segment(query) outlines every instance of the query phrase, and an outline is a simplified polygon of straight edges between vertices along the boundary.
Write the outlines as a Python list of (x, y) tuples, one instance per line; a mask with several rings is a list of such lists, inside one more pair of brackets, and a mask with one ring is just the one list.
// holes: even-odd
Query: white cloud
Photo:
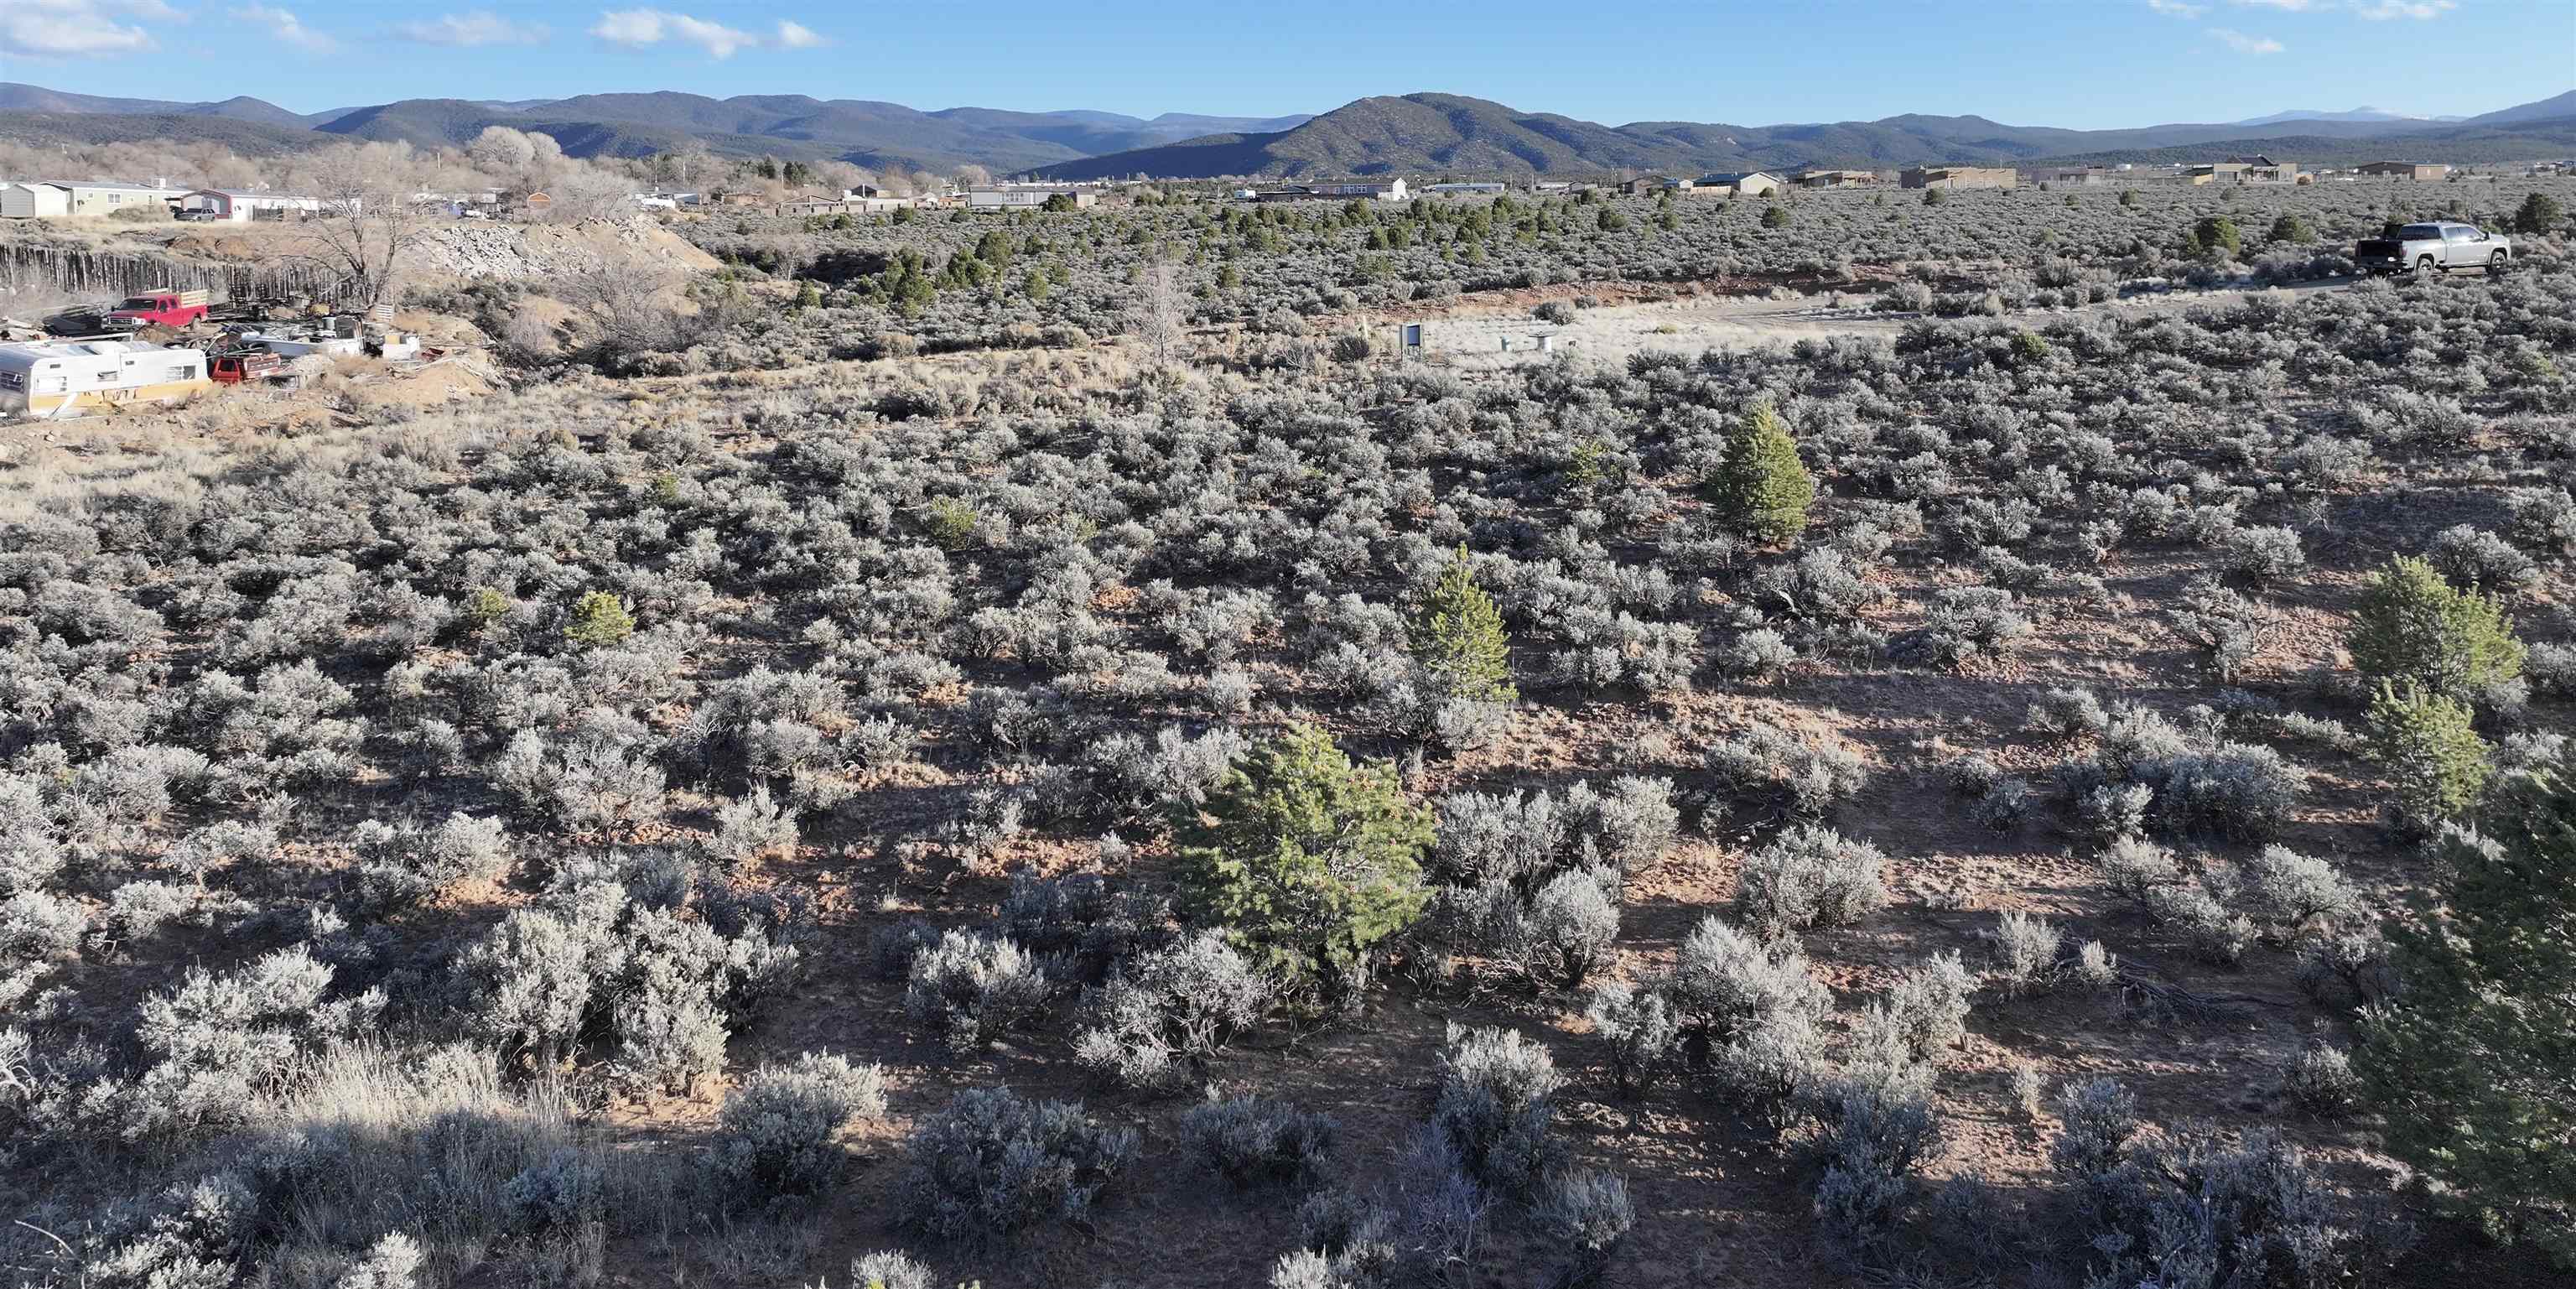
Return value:
[(292, 11), (261, 4), (250, 4), (231, 11), (247, 23), (264, 29), (264, 34), (309, 51), (322, 52), (336, 48), (337, 41), (326, 34), (306, 28)]
[(2294, 12), (2306, 12), (2326, 7), (2326, 0), (2232, 0), (2236, 5), (2262, 7)]
[(0, 44), (15, 52), (38, 57), (79, 57), (127, 53), (155, 47), (150, 31), (128, 19), (177, 20), (182, 16), (160, 0), (10, 0), (0, 7)]
[(603, 11), (600, 21), (590, 29), (591, 34), (605, 41), (634, 48), (654, 46), (669, 40), (695, 45), (717, 60), (727, 59), (740, 50), (760, 46), (764, 42), (757, 34), (684, 14), (646, 8), (640, 9)]
[(2454, 0), (2376, 0), (2371, 3), (2356, 3), (2355, 11), (2363, 18), (2376, 21), (2398, 18), (2429, 20), (2457, 7)]
[(828, 43), (825, 38), (808, 28), (794, 21), (782, 19), (778, 24), (776, 42), (780, 48), (789, 49), (818, 48)]
[(398, 36), (418, 43), (463, 48), (503, 45), (531, 45), (541, 43), (549, 32), (542, 24), (519, 23), (487, 10), (475, 10), (459, 14), (446, 14), (429, 21), (414, 20), (397, 24), (394, 29)]
[(2148, 7), (2158, 13), (2188, 19), (2196, 19), (2208, 11), (2207, 4), (2187, 3), (2182, 0), (2146, 0)]
[(2276, 39), (2239, 32), (2231, 29), (2214, 27), (2209, 29), (2209, 34), (2240, 53), (2259, 55), (2279, 54), (2285, 51), (2286, 46)]

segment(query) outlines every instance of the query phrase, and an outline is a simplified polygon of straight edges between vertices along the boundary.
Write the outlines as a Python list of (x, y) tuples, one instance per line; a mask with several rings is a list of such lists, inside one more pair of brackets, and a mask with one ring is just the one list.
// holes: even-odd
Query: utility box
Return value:
[(1422, 353), (1424, 325), (1420, 323), (1409, 323), (1401, 325), (1400, 338), (1400, 353), (1406, 357), (1417, 357)]

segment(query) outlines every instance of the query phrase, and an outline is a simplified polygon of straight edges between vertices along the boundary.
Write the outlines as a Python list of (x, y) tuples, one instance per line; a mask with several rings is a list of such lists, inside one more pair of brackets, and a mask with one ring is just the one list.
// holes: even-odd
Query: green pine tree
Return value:
[(2503, 1240), (2530, 1244), (2561, 1268), (2576, 1270), (2576, 1026), (2568, 1018), (2576, 1012), (2576, 791), (2564, 762), (2548, 771), (2515, 773), (2500, 785), (2475, 831), (2447, 831), (2439, 847), (2441, 886), (2389, 928), (2404, 989), (2396, 998), (2365, 1011), (2352, 1064), (2384, 1119), (2386, 1148), (2434, 1182), (2437, 1197)]
[(1794, 542), (1803, 531), (1816, 493), (1815, 481), (1800, 459), (1797, 448), (1773, 407), (1767, 401), (1756, 404), (1740, 418), (1728, 439), (1713, 485), (1713, 500), (1720, 519), (1731, 531), (1757, 541), (1774, 544)]
[(1476, 582), (1466, 546), (1461, 543), (1413, 625), (1413, 651), (1426, 668), (1441, 677), (1448, 693), (1458, 697), (1510, 703), (1519, 696), (1511, 680), (1509, 638), (1492, 598)]
[(2496, 598), (2454, 588), (2424, 559), (2398, 556), (2374, 578), (2357, 611), (2357, 624), (2346, 640), (2357, 669), (2374, 678), (2418, 681), (2431, 690), (2454, 698), (2473, 699), (2487, 686), (2520, 676), (2526, 648), (2514, 636)]
[(1407, 799), (1391, 763), (1356, 765), (1316, 725), (1300, 724), (1256, 748), (1209, 793), (1203, 807), (1185, 812), (1175, 823), (1185, 910), (1196, 923), (1222, 928), (1234, 944), (1290, 984), (1318, 984), (1330, 995), (1348, 997), (1362, 982), (1385, 940), (1418, 919), (1428, 899), (1418, 860), (1435, 839), (1432, 813)]
[(2391, 807), (2400, 831), (2418, 837), (2431, 835), (2442, 821), (2462, 816), (2476, 805), (2492, 771), (2486, 744), (2474, 730), (2471, 709), (2457, 700), (2425, 689), (2419, 681), (2409, 680), (2402, 690), (2393, 682), (2383, 680), (2368, 714), (2371, 756), (2384, 767), (2395, 789)]
[(581, 647), (603, 647), (623, 642), (632, 635), (634, 628), (633, 618), (614, 594), (604, 591), (586, 592), (576, 603), (564, 632), (567, 641)]

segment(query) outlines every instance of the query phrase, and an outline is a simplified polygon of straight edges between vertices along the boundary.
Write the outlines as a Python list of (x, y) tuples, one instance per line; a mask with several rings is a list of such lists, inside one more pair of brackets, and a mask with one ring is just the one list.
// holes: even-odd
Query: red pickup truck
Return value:
[(204, 290), (153, 292), (130, 297), (106, 316), (111, 325), (130, 328), (152, 325), (175, 329), (189, 326), (208, 315), (208, 293)]

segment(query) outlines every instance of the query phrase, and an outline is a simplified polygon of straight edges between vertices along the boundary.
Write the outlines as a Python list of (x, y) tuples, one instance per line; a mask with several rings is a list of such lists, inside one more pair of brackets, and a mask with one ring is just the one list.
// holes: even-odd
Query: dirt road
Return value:
[[(1696, 354), (1711, 348), (1744, 348), (1773, 343), (1840, 336), (1894, 337), (1920, 316), (1827, 308), (1808, 298), (1785, 301), (1710, 295), (1667, 301), (1610, 305), (1578, 311), (1572, 323), (1560, 326), (1539, 321), (1524, 311), (1471, 305), (1421, 318), (1425, 353), (1453, 367), (1481, 370), (1548, 359), (1556, 352), (1619, 363), (1632, 354), (1659, 350)], [(2300, 295), (2348, 288), (2349, 280), (2250, 290), (2178, 290), (2069, 309), (2034, 310), (2006, 316), (2042, 321), (2069, 313), (2155, 314), (2206, 306), (2226, 306), (2258, 293)], [(1383, 337), (1391, 346), (1396, 337), (1392, 331)]]

